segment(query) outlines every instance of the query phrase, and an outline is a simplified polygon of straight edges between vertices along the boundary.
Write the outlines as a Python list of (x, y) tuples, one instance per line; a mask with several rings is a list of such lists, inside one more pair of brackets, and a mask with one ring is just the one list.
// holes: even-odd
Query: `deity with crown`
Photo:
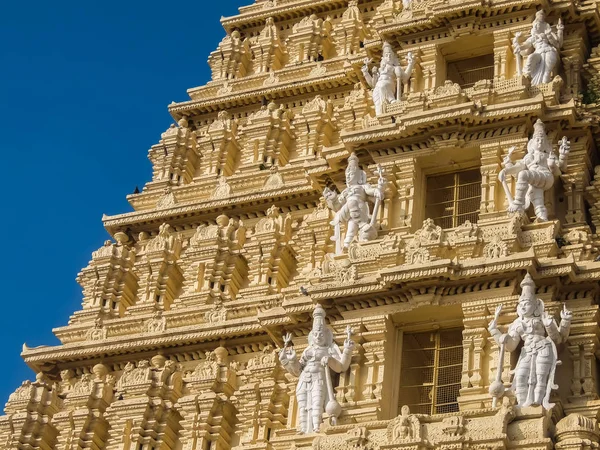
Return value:
[[(552, 73), (558, 62), (560, 49), (563, 43), (563, 34), (564, 26), (559, 18), (555, 33), (546, 21), (546, 17), (544, 11), (540, 10), (536, 14), (529, 37), (522, 43), (518, 43), (521, 33), (517, 32), (513, 40), (513, 51), (516, 57), (517, 71), (519, 75), (523, 74), (531, 79), (532, 86), (550, 82)], [(527, 56), (526, 64), (522, 70), (522, 56)]]
[[(557, 387), (554, 383), (556, 366), (559, 364), (556, 345), (565, 342), (569, 335), (572, 313), (563, 305), (560, 325), (544, 310), (544, 302), (535, 295), (535, 284), (528, 273), (521, 284), (522, 291), (517, 308), (518, 317), (510, 325), (506, 334), (502, 334), (499, 330), (497, 324), (502, 308), (500, 304), (496, 309), (494, 319), (490, 322), (488, 330), (500, 348), (501, 360), (505, 350), (510, 352), (515, 351), (520, 342), (524, 341), (514, 372), (512, 387), (517, 400), (517, 404), (522, 407), (542, 405), (546, 410), (555, 406), (549, 402), (551, 391)], [(493, 389), (489, 389), (491, 394), (499, 397), (503, 395), (503, 387), (501, 383)], [(502, 362), (497, 370), (502, 371)]]
[(373, 61), (369, 58), (365, 59), (362, 71), (366, 81), (373, 90), (372, 96), (377, 116), (384, 112), (384, 104), (393, 103), (401, 99), (403, 88), (405, 89), (411, 76), (415, 62), (413, 55), (410, 51), (407, 55), (407, 65), (405, 69), (401, 67), (399, 60), (390, 43), (384, 41), (382, 56), (379, 67), (373, 67), (371, 74), (369, 71), (369, 65)]
[[(553, 186), (555, 178), (565, 171), (570, 150), (570, 144), (566, 137), (563, 137), (559, 145), (558, 158), (555, 153), (545, 131), (545, 125), (538, 119), (534, 126), (534, 133), (527, 145), (527, 154), (521, 159), (514, 162), (514, 146), (510, 149), (503, 162), (504, 168), (499, 174), (499, 179), (503, 184), (509, 203), (508, 212), (524, 212), (532, 203), (538, 221), (548, 221), (548, 214), (544, 199), (544, 192)], [(512, 175), (517, 179), (514, 199), (506, 182), (506, 175)]]
[(296, 392), (298, 407), (299, 427), (298, 432), (303, 433), (318, 432), (323, 421), (323, 413), (326, 412), (330, 416), (334, 426), (342, 408), (335, 399), (330, 370), (340, 373), (348, 369), (355, 343), (351, 339), (352, 331), (348, 326), (346, 330), (347, 336), (342, 350), (335, 344), (332, 331), (326, 326), (325, 319), (326, 315), (325, 310), (318, 304), (313, 313), (313, 325), (308, 337), (308, 346), (298, 361), (295, 350), (291, 346), (291, 335), (287, 334), (284, 338), (285, 342), (284, 348), (279, 352), (279, 359), (284, 368), (294, 376), (299, 377)]
[[(339, 194), (326, 186), (323, 195), (328, 205), (335, 213), (335, 218), (331, 223), (335, 228), (335, 234), (333, 238), (337, 244), (336, 253), (340, 254), (343, 248), (348, 248), (352, 241), (357, 237), (360, 242), (373, 240), (377, 237), (376, 218), (380, 204), (384, 197), (385, 180), (383, 176), (383, 169), (378, 167), (379, 180), (377, 186), (373, 186), (367, 182), (367, 176), (364, 170), (360, 169), (357, 156), (353, 153), (348, 159), (348, 165), (345, 172), (347, 187)], [(340, 226), (343, 222), (347, 225), (346, 234), (342, 246)], [(369, 201), (374, 202), (373, 211), (370, 215)]]

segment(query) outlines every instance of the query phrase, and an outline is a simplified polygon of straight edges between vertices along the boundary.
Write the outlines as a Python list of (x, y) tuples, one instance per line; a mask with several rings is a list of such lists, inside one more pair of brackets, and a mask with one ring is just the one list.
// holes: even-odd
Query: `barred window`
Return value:
[(468, 220), (472, 223), (476, 223), (478, 219), (481, 200), (481, 174), (479, 169), (474, 169), (461, 172), (427, 177), (426, 212), (426, 218), (431, 218), (436, 224), (443, 228), (454, 228)]
[(462, 329), (453, 329), (449, 330), (440, 330), (417, 333), (404, 333), (401, 366), (401, 384), (399, 396), (400, 402), (399, 406), (408, 405), (412, 413), (429, 414), (439, 414), (459, 411), (457, 400), (461, 383), (463, 347), (462, 345)]
[(487, 54), (481, 56), (448, 62), (447, 67), (447, 79), (460, 85), (464, 89), (472, 87), (477, 81), (484, 80), (492, 80), (494, 77), (494, 54)]

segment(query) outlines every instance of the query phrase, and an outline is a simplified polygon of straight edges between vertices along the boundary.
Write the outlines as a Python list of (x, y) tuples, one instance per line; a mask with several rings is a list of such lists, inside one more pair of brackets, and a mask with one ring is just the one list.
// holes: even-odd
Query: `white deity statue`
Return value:
[[(509, 203), (508, 212), (521, 212), (526, 210), (532, 203), (534, 207), (536, 216), (539, 221), (548, 221), (547, 210), (544, 200), (544, 191), (550, 189), (554, 183), (554, 179), (566, 170), (567, 161), (570, 150), (570, 144), (566, 137), (563, 137), (559, 145), (559, 153), (557, 157), (546, 134), (544, 124), (538, 119), (534, 125), (534, 133), (527, 145), (527, 154), (521, 159), (514, 162), (514, 146), (510, 150), (503, 162), (505, 168), (499, 172), (499, 179), (503, 184)], [(517, 180), (514, 199), (506, 182), (506, 175), (513, 175)]]
[[(367, 183), (367, 174), (359, 167), (357, 156), (353, 153), (348, 159), (348, 166), (345, 171), (347, 187), (339, 195), (328, 187), (324, 190), (323, 195), (329, 207), (336, 213), (334, 219), (331, 223), (335, 228), (335, 234), (332, 240), (336, 241), (336, 254), (342, 253), (341, 226), (342, 222), (347, 224), (346, 234), (342, 246), (347, 249), (356, 236), (362, 242), (372, 240), (377, 237), (376, 220), (380, 205), (384, 197), (384, 191), (385, 181), (382, 168), (378, 168), (379, 181), (377, 186), (373, 186)], [(370, 216), (368, 201), (374, 201), (375, 205)]]
[(368, 84), (373, 90), (373, 100), (377, 116), (384, 112), (384, 105), (388, 103), (393, 103), (400, 100), (402, 95), (403, 87), (406, 88), (414, 67), (415, 60), (411, 51), (407, 55), (407, 67), (403, 69), (400, 64), (398, 57), (391, 46), (388, 42), (384, 42), (382, 56), (379, 68), (374, 67), (371, 73), (369, 73), (369, 64), (373, 61), (369, 58), (365, 59), (362, 69), (363, 74)]
[(332, 332), (325, 324), (325, 310), (318, 304), (313, 313), (313, 326), (308, 336), (308, 346), (298, 361), (295, 350), (291, 347), (291, 334), (286, 334), (284, 347), (279, 354), (279, 359), (285, 369), (294, 376), (299, 377), (296, 392), (298, 406), (299, 428), (300, 433), (318, 432), (323, 420), (324, 411), (331, 416), (332, 423), (335, 425), (341, 412), (341, 407), (335, 399), (330, 370), (340, 373), (348, 370), (355, 342), (351, 340), (352, 331), (349, 327), (346, 329), (347, 335), (342, 352), (334, 341)]
[[(516, 33), (513, 42), (513, 51), (516, 57), (517, 67), (517, 71), (519, 75), (523, 74), (531, 79), (531, 86), (551, 82), (552, 73), (559, 60), (559, 52), (563, 42), (563, 34), (564, 26), (559, 18), (555, 33), (550, 25), (545, 20), (545, 15), (544, 11), (540, 10), (536, 14), (529, 37), (523, 43), (519, 43), (521, 32)], [(522, 57), (527, 55), (527, 59), (524, 68), (522, 68)]]
[[(497, 322), (502, 310), (502, 304), (496, 308), (494, 319), (490, 323), (488, 329), (496, 342), (500, 347), (501, 360), (498, 370), (500, 376), (503, 365), (502, 361), (505, 350), (511, 352), (515, 350), (522, 340), (523, 344), (515, 369), (512, 389), (515, 393), (518, 405), (523, 407), (541, 405), (548, 410), (554, 405), (549, 402), (551, 391), (557, 388), (554, 383), (556, 366), (560, 363), (557, 358), (557, 350), (556, 345), (565, 342), (569, 335), (572, 313), (563, 304), (560, 326), (556, 324), (555, 320), (545, 312), (543, 301), (535, 297), (535, 284), (528, 273), (521, 284), (522, 290), (517, 308), (518, 318), (511, 323), (506, 334), (502, 334), (498, 329)], [(499, 376), (496, 383), (491, 386), (490, 393), (496, 398), (502, 396), (504, 390)]]

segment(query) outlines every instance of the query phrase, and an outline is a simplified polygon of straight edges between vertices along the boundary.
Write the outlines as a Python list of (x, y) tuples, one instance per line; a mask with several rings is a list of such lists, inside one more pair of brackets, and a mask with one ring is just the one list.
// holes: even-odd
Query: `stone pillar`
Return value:
[(569, 400), (573, 403), (591, 400), (595, 400), (599, 398), (596, 386), (597, 373), (596, 366), (596, 353), (598, 346), (598, 337), (594, 334), (580, 334), (569, 337), (567, 342), (573, 363), (573, 370), (571, 387), (572, 395)]
[[(571, 149), (568, 159), (567, 170), (561, 176), (566, 204), (565, 228), (587, 227), (584, 198), (586, 188), (590, 185), (592, 168), (591, 164), (592, 158), (591, 154), (593, 145), (591, 136), (587, 134), (582, 136), (568, 136), (571, 143)], [(561, 134), (557, 139), (563, 138)]]
[(510, 64), (514, 57), (512, 53), (512, 45), (509, 30), (494, 31), (494, 80), (499, 81), (512, 78), (514, 75), (513, 69)]
[(417, 183), (421, 181), (417, 168), (417, 159), (413, 157), (407, 157), (396, 161), (396, 168), (393, 175), (395, 187), (397, 194), (394, 200), (390, 204), (390, 210), (394, 210), (395, 222), (390, 223), (390, 228), (403, 232), (410, 232), (414, 225), (413, 217), (415, 206), (415, 194), (417, 191)]

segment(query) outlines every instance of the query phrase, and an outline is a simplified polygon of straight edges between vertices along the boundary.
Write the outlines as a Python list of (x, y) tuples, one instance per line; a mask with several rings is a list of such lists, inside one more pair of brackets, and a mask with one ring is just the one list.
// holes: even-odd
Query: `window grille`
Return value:
[(479, 169), (475, 169), (456, 173), (427, 177), (426, 217), (431, 219), (442, 228), (453, 228), (463, 224), (467, 219), (472, 223), (477, 223), (481, 199), (481, 175)]
[(408, 405), (412, 413), (427, 414), (440, 414), (458, 411), (457, 399), (461, 383), (463, 350), (461, 329), (451, 329), (417, 333), (404, 333), (401, 366), (401, 385), (399, 397), (399, 406)]
[(460, 85), (464, 89), (472, 87), (477, 81), (484, 80), (493, 80), (494, 76), (494, 58), (493, 53), (472, 58), (448, 62), (447, 67), (447, 79)]

